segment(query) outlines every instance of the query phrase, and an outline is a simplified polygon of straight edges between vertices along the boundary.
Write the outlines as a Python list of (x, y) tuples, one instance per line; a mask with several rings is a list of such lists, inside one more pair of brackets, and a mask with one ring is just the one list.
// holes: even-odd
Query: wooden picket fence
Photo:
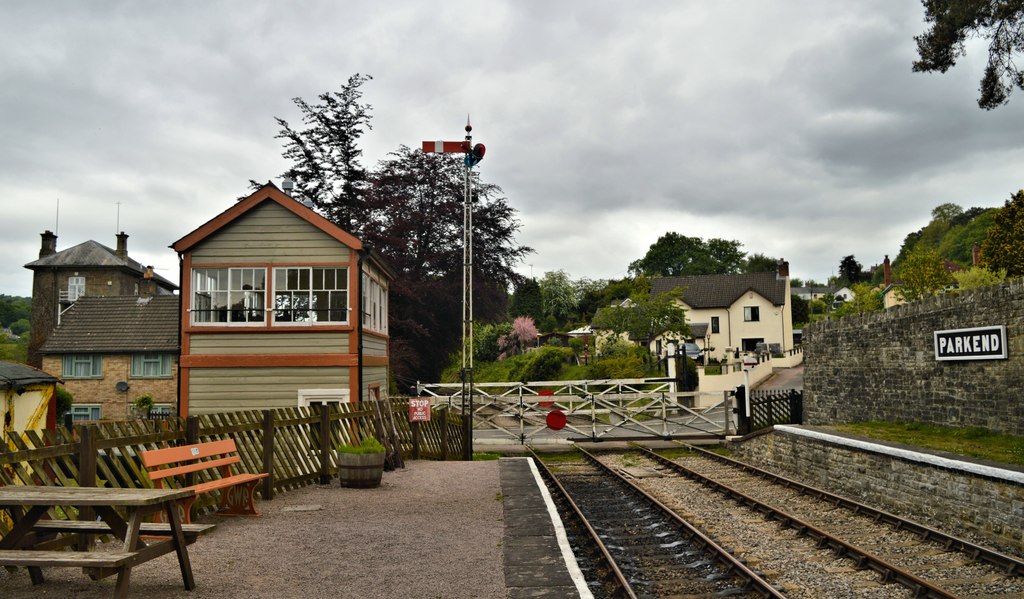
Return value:
[[(429, 422), (408, 423), (408, 399), (393, 399), (388, 402), (364, 402), (357, 404), (332, 404), (315, 408), (292, 408), (210, 414), (181, 419), (116, 421), (77, 425), (71, 430), (60, 425), (56, 430), (10, 435), (0, 445), (0, 485), (101, 486), (124, 488), (152, 488), (138, 455), (142, 451), (170, 446), (234, 438), (244, 472), (270, 472), (259, 491), (264, 499), (272, 499), (274, 494), (316, 483), (325, 484), (338, 472), (334, 447), (376, 435), (387, 448), (404, 455), (417, 459), (453, 460), (462, 455), (463, 429), (461, 415), (441, 408), (434, 411)], [(201, 513), (215, 506), (216, 498), (205, 496), (194, 507)], [(215, 471), (204, 472), (188, 484), (203, 482), (219, 475)], [(10, 523), (0, 520), (0, 537), (9, 530)], [(60, 510), (52, 510), (51, 518), (64, 518)], [(392, 415), (382, 422), (379, 413)]]

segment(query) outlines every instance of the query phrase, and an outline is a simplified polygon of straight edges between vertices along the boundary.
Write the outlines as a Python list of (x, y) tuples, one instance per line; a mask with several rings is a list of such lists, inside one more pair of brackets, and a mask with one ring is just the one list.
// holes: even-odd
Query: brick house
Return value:
[(347, 402), (369, 397), (383, 397), (388, 388), (388, 289), (394, 275), (387, 265), (356, 238), (269, 183), (171, 245), (179, 254), (182, 271), (181, 345), (179, 399), (180, 415), (238, 410), (302, 406), (317, 402)]
[(176, 295), (99, 297), (86, 295), (80, 298), (62, 315), (61, 322), (39, 349), (43, 362), (43, 370), (52, 374), (60, 373), (65, 387), (73, 396), (72, 416), (77, 420), (124, 419), (134, 417), (132, 409), (135, 398), (144, 394), (153, 395), (156, 412), (175, 413), (177, 394), (179, 299)]
[(681, 288), (680, 304), (684, 307), (692, 333), (701, 349), (712, 348), (708, 358), (723, 359), (729, 350), (753, 351), (759, 343), (775, 346), (782, 351), (790, 350), (794, 347), (789, 264), (780, 260), (777, 272), (656, 278), (652, 280), (652, 296)]
[(25, 265), (33, 274), (31, 332), (28, 347), (28, 364), (42, 369), (42, 358), (39, 349), (61, 321), (62, 315), (81, 297), (172, 295), (177, 289), (177, 285), (154, 273), (152, 269), (129, 257), (127, 251), (128, 235), (121, 231), (116, 237), (116, 250), (91, 240), (61, 251), (56, 250), (57, 236), (48, 230), (41, 234), (42, 241), (38, 259)]

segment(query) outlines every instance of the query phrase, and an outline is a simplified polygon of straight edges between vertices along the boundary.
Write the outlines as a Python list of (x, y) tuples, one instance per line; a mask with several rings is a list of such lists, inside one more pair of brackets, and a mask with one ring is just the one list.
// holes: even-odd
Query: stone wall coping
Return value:
[(846, 446), (869, 452), (878, 453), (911, 461), (963, 472), (1024, 485), (1024, 473), (985, 465), (951, 459), (929, 454), (898, 448), (790, 425), (774, 425), (774, 431), (806, 437), (838, 445)]

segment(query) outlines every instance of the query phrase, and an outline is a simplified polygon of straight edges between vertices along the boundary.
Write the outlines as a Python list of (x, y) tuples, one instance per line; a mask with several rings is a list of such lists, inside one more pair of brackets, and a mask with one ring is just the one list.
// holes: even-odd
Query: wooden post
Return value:
[(415, 460), (420, 458), (419, 452), (420, 450), (419, 446), (420, 442), (420, 422), (411, 422), (410, 424), (412, 436), (412, 448), (411, 457)]
[[(79, 457), (79, 487), (96, 487), (96, 480), (98, 454), (97, 443), (97, 428), (94, 424), (80, 426)], [(95, 537), (89, 534), (80, 534), (77, 549), (81, 551), (91, 551)], [(81, 506), (79, 519), (85, 521), (95, 520), (95, 513), (93, 508), (88, 506)]]
[[(191, 445), (199, 443), (199, 436), (200, 424), (197, 416), (187, 416), (185, 423), (185, 445)], [(185, 486), (191, 486), (195, 484), (195, 473), (190, 472), (185, 474), (184, 481)]]
[(263, 488), (262, 493), (263, 499), (268, 500), (273, 499), (273, 481), (274, 477), (273, 470), (274, 437), (275, 433), (274, 422), (274, 412), (271, 410), (263, 410), (263, 471), (270, 474), (263, 479)]
[(448, 407), (443, 407), (439, 409), (440, 420), (439, 420), (441, 453), (440, 458), (443, 462), (448, 460)]
[(331, 448), (329, 446), (330, 435), (329, 406), (327, 403), (320, 403), (317, 407), (320, 419), (319, 420), (320, 466), (320, 476), (319, 481), (321, 485), (325, 485), (329, 484), (331, 478), (329, 469), (330, 465)]

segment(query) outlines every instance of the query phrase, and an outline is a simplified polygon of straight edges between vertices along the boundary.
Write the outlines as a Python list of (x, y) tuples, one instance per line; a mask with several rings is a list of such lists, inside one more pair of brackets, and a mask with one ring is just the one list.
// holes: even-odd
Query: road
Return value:
[(773, 375), (754, 388), (756, 389), (765, 390), (788, 390), (792, 389), (803, 390), (804, 364), (799, 365), (791, 368), (777, 368), (773, 369)]

